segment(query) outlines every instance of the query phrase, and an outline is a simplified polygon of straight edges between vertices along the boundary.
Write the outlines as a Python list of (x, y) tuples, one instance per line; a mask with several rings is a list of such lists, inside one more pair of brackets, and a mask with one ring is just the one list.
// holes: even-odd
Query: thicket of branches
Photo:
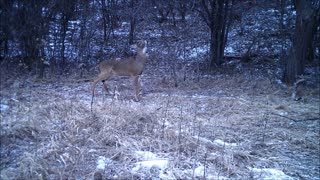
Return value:
[[(119, 46), (118, 42), (120, 38), (127, 44), (131, 44), (136, 38), (157, 38), (141, 34), (142, 31), (158, 31), (163, 34), (171, 28), (180, 33), (171, 37), (171, 42), (183, 39), (196, 39), (199, 34), (186, 22), (192, 20), (204, 26), (200, 31), (208, 31), (202, 39), (208, 39), (207, 43), (209, 44), (208, 59), (211, 68), (219, 67), (225, 58), (224, 50), (228, 40), (228, 32), (232, 29), (235, 22), (241, 26), (241, 22), (244, 15), (248, 10), (270, 2), (247, 0), (243, 1), (225, 0), (202, 0), (198, 1), (180, 0), (175, 1), (157, 0), (44, 0), (11, 0), (9, 1), (1, 1), (1, 18), (0, 45), (1, 61), (4, 61), (25, 66), (29, 70), (35, 70), (39, 76), (43, 76), (45, 67), (49, 64), (51, 68), (55, 68), (60, 72), (65, 72), (69, 63), (77, 63), (94, 64), (107, 50), (109, 57), (124, 50), (120, 48), (109, 50), (110, 45)], [(319, 10), (320, 4), (319, 0), (312, 1), (308, 0), (297, 1), (293, 0), (273, 1), (280, 15), (279, 20), (277, 36), (284, 37), (282, 44), (287, 44), (286, 39), (290, 38), (293, 44), (291, 50), (283, 49), (283, 62), (284, 80), (289, 83), (293, 83), (299, 75), (303, 74), (305, 64), (319, 57), (319, 31)], [(296, 12), (295, 30), (285, 23), (292, 11)], [(251, 48), (248, 49), (247, 53), (241, 56), (251, 56)], [(170, 43), (163, 42), (167, 47)], [(290, 4), (292, 8), (287, 8)]]

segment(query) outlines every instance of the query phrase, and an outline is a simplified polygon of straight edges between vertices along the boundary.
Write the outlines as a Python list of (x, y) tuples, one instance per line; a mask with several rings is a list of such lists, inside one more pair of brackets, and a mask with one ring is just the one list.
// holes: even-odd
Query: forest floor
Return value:
[(292, 100), (290, 88), (284, 88), (272, 82), (262, 73), (249, 72), (245, 73), (230, 71), (196, 74), (178, 69), (176, 73), (178, 86), (174, 87), (174, 79), (171, 74), (163, 73), (168, 71), (159, 67), (147, 67), (141, 78), (142, 91), (140, 103), (132, 100), (133, 88), (131, 78), (113, 77), (108, 82), (114, 95), (106, 95), (100, 83), (97, 88), (92, 113), (90, 109), (91, 96), (90, 87), (91, 83), (83, 79), (93, 79), (94, 74), (88, 74), (83, 78), (74, 75), (52, 76), (40, 80), (32, 76), (10, 73), (2, 68), (1, 77), (1, 134), (0, 161), (1, 179), (92, 179), (100, 176), (104, 179), (320, 179), (320, 135), (319, 84), (313, 87), (304, 86), (302, 99), (298, 101)]

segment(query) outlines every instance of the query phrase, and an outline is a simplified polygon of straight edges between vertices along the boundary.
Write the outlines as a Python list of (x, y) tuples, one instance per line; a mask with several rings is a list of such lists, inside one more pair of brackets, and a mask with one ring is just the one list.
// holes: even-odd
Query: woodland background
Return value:
[[(144, 39), (149, 41), (151, 48), (149, 52), (151, 59), (160, 62), (162, 58), (172, 61), (183, 60), (187, 61), (192, 60), (207, 63), (208, 69), (219, 68), (221, 64), (230, 59), (238, 59), (246, 62), (254, 59), (263, 58), (262, 63), (269, 60), (281, 69), (281, 80), (292, 85), (304, 71), (307, 64), (319, 64), (319, 1), (287, 1), (283, 0), (275, 1), (236, 1), (232, 0), (218, 1), (211, 0), (191, 1), (184, 0), (172, 1), (141, 1), (133, 0), (129, 1), (105, 0), (98, 1), (45, 0), (40, 2), (33, 0), (1, 1), (1, 62), (10, 66), (22, 66), (42, 77), (47, 66), (55, 72), (66, 73), (80, 64), (89, 69), (103, 59), (125, 55), (128, 51), (128, 45), (133, 43), (137, 39)], [(173, 56), (167, 57), (168, 52)]]

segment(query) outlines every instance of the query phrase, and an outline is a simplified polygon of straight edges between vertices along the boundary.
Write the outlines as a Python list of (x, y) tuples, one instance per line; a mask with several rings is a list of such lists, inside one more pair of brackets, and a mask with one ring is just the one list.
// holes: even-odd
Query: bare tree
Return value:
[(1, 58), (4, 58), (10, 56), (9, 51), (9, 42), (13, 40), (12, 25), (12, 14), (14, 14), (13, 7), (13, 1), (4, 1), (2, 2), (1, 2), (0, 21), (1, 21), (0, 26), (0, 50)]
[(22, 61), (27, 67), (30, 70), (39, 69), (39, 77), (43, 77), (44, 59), (45, 54), (43, 50), (44, 44), (40, 43), (45, 39), (48, 34), (48, 26), (51, 13), (49, 10), (50, 2), (46, 0), (40, 2), (33, 0), (23, 0), (19, 1), (5, 1), (0, 3), (3, 9), (1, 12), (1, 44), (4, 48), (3, 53), (6, 56), (17, 56), (12, 54), (9, 49), (13, 49), (12, 45), (13, 46), (17, 45), (19, 49), (20, 56)]
[(107, 42), (111, 34), (114, 30), (118, 23), (118, 17), (116, 12), (117, 10), (117, 2), (119, 1), (113, 0), (100, 0), (99, 2), (101, 6), (102, 17), (103, 31), (103, 36), (104, 42)]
[(186, 19), (186, 15), (190, 5), (191, 4), (189, 0), (178, 0), (180, 1), (176, 1), (177, 10), (181, 17), (181, 20), (184, 22)]
[(61, 17), (60, 19), (61, 29), (60, 28), (61, 43), (60, 56), (62, 59), (61, 63), (62, 67), (63, 69), (66, 63), (65, 54), (65, 47), (66, 39), (68, 28), (68, 24), (71, 19), (74, 15), (75, 9), (77, 2), (73, 0), (60, 0), (58, 1), (57, 2), (57, 6), (58, 5)]
[(187, 0), (168, 1), (162, 0), (156, 0), (152, 1), (154, 6), (157, 10), (156, 18), (160, 25), (165, 22), (169, 20), (173, 23), (173, 26), (176, 26), (177, 18), (177, 14), (180, 15), (182, 21), (185, 21), (185, 19), (188, 9), (190, 9), (190, 6), (191, 2)]
[(202, 0), (196, 5), (198, 6), (197, 10), (205, 23), (207, 24), (210, 29), (210, 67), (219, 66), (222, 62), (224, 54), (224, 49), (226, 44), (228, 33), (229, 28), (231, 24), (231, 15), (233, 7), (234, 0)]
[(303, 74), (308, 54), (313, 51), (312, 44), (315, 34), (316, 30), (319, 25), (320, 17), (320, 1), (318, 0), (310, 1), (312, 0), (295, 0), (294, 3), (296, 10), (296, 24), (293, 41), (293, 45), (289, 51), (289, 54), (285, 61), (285, 67), (283, 81), (289, 84), (293, 84), (296, 80), (299, 75)]
[(128, 40), (129, 38), (129, 44), (133, 44), (135, 28), (137, 23), (137, 16), (136, 18), (137, 14), (137, 5), (138, 1), (136, 0), (130, 0), (129, 4), (130, 10), (131, 11), (130, 14), (130, 26), (129, 35)]
[(122, 4), (124, 5), (123, 7), (124, 11), (122, 14), (122, 20), (128, 20), (130, 25), (129, 27), (128, 42), (129, 44), (133, 44), (135, 37), (135, 32), (137, 27), (142, 20), (144, 20), (145, 14), (144, 10), (145, 11), (147, 7), (147, 1), (141, 0), (143, 1), (135, 0), (129, 0)]

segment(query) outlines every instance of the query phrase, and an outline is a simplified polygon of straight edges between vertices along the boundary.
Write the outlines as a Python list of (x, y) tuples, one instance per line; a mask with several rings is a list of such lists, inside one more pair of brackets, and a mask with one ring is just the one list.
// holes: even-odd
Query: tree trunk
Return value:
[(129, 40), (129, 44), (133, 44), (134, 37), (134, 33), (136, 25), (137, 19), (135, 16), (136, 16), (135, 7), (136, 3), (135, 0), (131, 0), (130, 4), (131, 8), (131, 12), (130, 25), (129, 38), (128, 36)]
[(103, 28), (103, 36), (104, 42), (107, 42), (107, 34), (108, 18), (108, 14), (105, 0), (101, 0), (102, 12)]
[(133, 44), (134, 36), (135, 27), (136, 23), (136, 18), (134, 17), (132, 17), (130, 21), (130, 25), (129, 38), (129, 44)]
[(217, 66), (216, 61), (216, 46), (215, 39), (214, 35), (215, 37), (215, 33), (212, 29), (211, 31), (210, 46), (210, 67), (212, 68)]
[(209, 22), (210, 34), (210, 67), (213, 68), (218, 66), (222, 64), (223, 63), (224, 51), (227, 39), (227, 31), (230, 29), (228, 28), (231, 24), (231, 18), (230, 14), (232, 10), (233, 5), (233, 1), (226, 0), (224, 1), (213, 1), (210, 3), (208, 3), (212, 6), (206, 10), (207, 12), (211, 11), (210, 14), (208, 18)]
[(315, 32), (314, 31), (314, 26), (317, 26), (316, 15), (319, 11), (319, 7), (318, 10), (313, 9), (312, 3), (307, 0), (300, 0), (295, 2), (296, 4), (297, 17), (296, 18), (296, 24), (294, 36), (293, 45), (289, 51), (289, 54), (286, 60), (283, 81), (288, 84), (292, 84), (296, 81), (298, 76), (303, 74), (305, 67), (308, 52), (312, 51), (312, 43)]
[(65, 62), (65, 42), (67, 29), (68, 23), (68, 18), (65, 16), (63, 16), (62, 19), (61, 35), (61, 40), (62, 46), (61, 48), (60, 55), (62, 59), (61, 66), (62, 66), (62, 70), (64, 70)]

